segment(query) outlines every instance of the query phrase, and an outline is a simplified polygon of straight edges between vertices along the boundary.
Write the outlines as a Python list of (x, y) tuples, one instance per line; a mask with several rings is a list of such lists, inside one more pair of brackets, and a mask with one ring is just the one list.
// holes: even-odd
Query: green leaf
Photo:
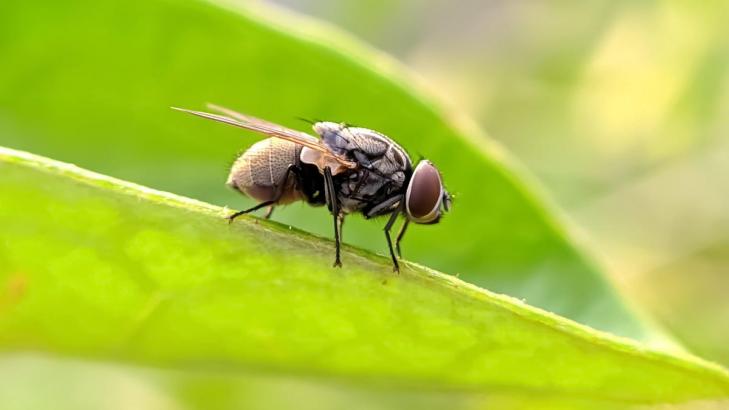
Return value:
[(392, 273), (388, 259), (349, 247), (343, 252), (344, 269), (331, 268), (331, 242), (278, 224), (247, 217), (228, 227), (225, 209), (106, 177), (19, 151), (0, 149), (0, 223), (5, 241), (0, 242), (0, 347), (31, 349), (192, 369), (236, 371), (254, 368), (353, 378), (360, 381), (467, 390), (511, 389), (622, 402), (665, 402), (729, 396), (729, 373), (717, 366), (687, 355), (674, 355), (645, 348), (636, 342), (606, 334), (409, 262), (400, 275)]
[[(576, 242), (565, 225), (509, 157), (467, 121), (436, 106), (397, 64), (336, 30), (270, 10), (219, 2), (158, 0), (97, 2), (87, 0), (7, 2), (0, 3), (0, 54), (7, 63), (0, 66), (0, 144), (48, 155), (111, 175), (233, 208), (250, 207), (250, 202), (225, 189), (226, 167), (236, 152), (254, 142), (252, 134), (169, 111), (170, 105), (200, 108), (207, 100), (293, 127), (304, 127), (297, 117), (344, 121), (377, 129), (393, 137), (416, 157), (421, 153), (434, 161), (443, 172), (449, 190), (456, 195), (453, 211), (437, 226), (414, 226), (404, 241), (404, 256), (591, 326), (649, 342), (662, 337), (636, 316)], [(314, 233), (330, 236), (331, 222), (326, 212), (299, 204), (275, 213), (275, 219)], [(381, 225), (350, 216), (344, 233), (345, 241), (383, 254), (385, 246)]]
[(640, 405), (583, 397), (568, 397), (538, 392), (530, 394), (508, 389), (499, 389), (485, 393), (470, 391), (455, 391), (393, 388), (382, 384), (366, 385), (360, 383), (344, 382), (321, 377), (290, 376), (278, 374), (242, 374), (227, 372), (186, 372), (43, 356), (25, 355), (14, 355), (0, 359), (0, 398), (12, 398), (3, 402), (3, 410), (53, 409), (58, 410), (116, 410), (192, 409), (209, 410), (240, 409), (263, 410), (274, 409), (321, 410), (338, 410), (344, 408), (356, 410), (389, 409), (397, 410), (414, 408), (426, 410), (456, 409), (541, 410), (691, 410), (722, 409), (729, 400), (717, 400), (672, 404)]

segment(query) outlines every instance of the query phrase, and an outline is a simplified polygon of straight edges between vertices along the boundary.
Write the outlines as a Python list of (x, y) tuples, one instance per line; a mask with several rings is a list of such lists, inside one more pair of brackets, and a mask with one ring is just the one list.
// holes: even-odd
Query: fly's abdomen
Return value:
[(227, 185), (260, 202), (274, 201), (278, 204), (285, 204), (300, 199), (300, 193), (295, 190), (294, 173), (289, 173), (287, 179), (287, 171), (290, 166), (297, 164), (297, 158), (301, 150), (301, 146), (291, 142), (275, 138), (270, 138), (258, 142), (245, 151), (235, 162), (228, 177)]

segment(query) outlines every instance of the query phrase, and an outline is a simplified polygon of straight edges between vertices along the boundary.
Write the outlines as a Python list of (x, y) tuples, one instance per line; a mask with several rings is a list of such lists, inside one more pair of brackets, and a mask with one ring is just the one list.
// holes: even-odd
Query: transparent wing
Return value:
[(283, 139), (313, 149), (321, 153), (345, 167), (351, 169), (356, 167), (356, 163), (345, 159), (333, 153), (318, 139), (306, 133), (294, 130), (263, 120), (236, 112), (226, 108), (210, 104), (210, 108), (226, 115), (215, 114), (173, 107), (172, 109), (184, 112), (205, 118), (253, 131), (272, 137)]
[(274, 123), (234, 111), (225, 107), (208, 103), (207, 107), (212, 110), (247, 124), (255, 124), (261, 127), (264, 127), (272, 131), (292, 136), (293, 137), (297, 136), (303, 139), (317, 143), (319, 139), (306, 133), (299, 131), (290, 129)]

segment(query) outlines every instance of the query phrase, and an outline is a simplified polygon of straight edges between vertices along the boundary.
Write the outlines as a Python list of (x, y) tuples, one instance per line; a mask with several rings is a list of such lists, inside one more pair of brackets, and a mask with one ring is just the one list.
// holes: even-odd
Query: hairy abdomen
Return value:
[(260, 202), (276, 200), (277, 192), (282, 192), (281, 196), (275, 203), (280, 204), (285, 204), (301, 199), (301, 195), (295, 188), (295, 176), (291, 171), (286, 179), (287, 169), (292, 165), (296, 165), (298, 157), (302, 147), (291, 142), (275, 138), (268, 138), (253, 145), (237, 158), (230, 172), (227, 183), (231, 187)]

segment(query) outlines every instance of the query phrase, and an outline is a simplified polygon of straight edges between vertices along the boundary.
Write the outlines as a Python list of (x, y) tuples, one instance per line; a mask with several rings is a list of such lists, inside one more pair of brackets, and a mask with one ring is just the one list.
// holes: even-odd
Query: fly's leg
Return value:
[(398, 202), (402, 203), (401, 201), (403, 197), (402, 195), (397, 195), (399, 196), (394, 196), (381, 202), (372, 208), (364, 214), (367, 219), (377, 216), (385, 215), (391, 212), (395, 212), (397, 213), (401, 212), (402, 208), (401, 204), (398, 205)]
[(324, 184), (327, 203), (329, 209), (333, 216), (334, 224), (335, 247), (336, 245), (334, 267), (341, 267), (342, 265), (340, 258), (340, 249), (341, 245), (340, 240), (341, 236), (339, 231), (340, 225), (340, 212), (336, 192), (334, 188), (333, 178), (330, 167), (325, 167), (324, 172), (325, 184)]
[(270, 207), (265, 215), (265, 219), (269, 219), (273, 211), (274, 206), (283, 195), (285, 186), (286, 186), (290, 173), (296, 173), (296, 166), (292, 164), (287, 169), (283, 179), (283, 183), (276, 187), (276, 191), (272, 200), (266, 201), (258, 204), (248, 209), (241, 211), (239, 211), (227, 217), (229, 223), (231, 223), (238, 217), (255, 211), (264, 207), (268, 206)]
[(393, 264), (393, 271), (399, 273), (399, 265), (393, 249), (392, 241), (390, 235), (390, 231), (396, 220), (400, 212), (394, 211), (391, 215), (386, 225), (385, 226), (384, 230), (388, 245), (390, 254)]
[(402, 258), (401, 253), (400, 243), (406, 232), (409, 223), (409, 219), (406, 219), (399, 231), (397, 236), (395, 246), (398, 258)]
[(257, 205), (245, 210), (241, 211), (239, 211), (227, 217), (228, 221), (229, 224), (233, 222), (236, 218), (242, 215), (247, 214), (251, 212), (253, 212), (264, 207), (273, 205), (276, 201), (279, 198), (276, 198), (276, 200), (272, 200), (263, 202)]
[(267, 210), (267, 211), (264, 216), (265, 219), (270, 219), (271, 216), (273, 212), (275, 207), (274, 205), (270, 205)]
[(339, 240), (340, 244), (343, 244), (343, 232), (344, 214), (340, 212), (338, 219), (337, 218), (338, 224), (338, 232)]
[[(343, 242), (343, 234), (344, 214), (340, 212), (336, 220), (336, 226), (335, 235), (337, 235), (337, 260), (339, 260), (339, 250)], [(338, 265), (336, 260), (334, 266), (342, 266), (340, 261)]]
[(350, 195), (354, 197), (355, 196), (359, 193), (359, 191), (366, 180), (368, 179), (369, 175), (369, 171), (366, 169), (364, 169), (361, 176), (359, 181)]

